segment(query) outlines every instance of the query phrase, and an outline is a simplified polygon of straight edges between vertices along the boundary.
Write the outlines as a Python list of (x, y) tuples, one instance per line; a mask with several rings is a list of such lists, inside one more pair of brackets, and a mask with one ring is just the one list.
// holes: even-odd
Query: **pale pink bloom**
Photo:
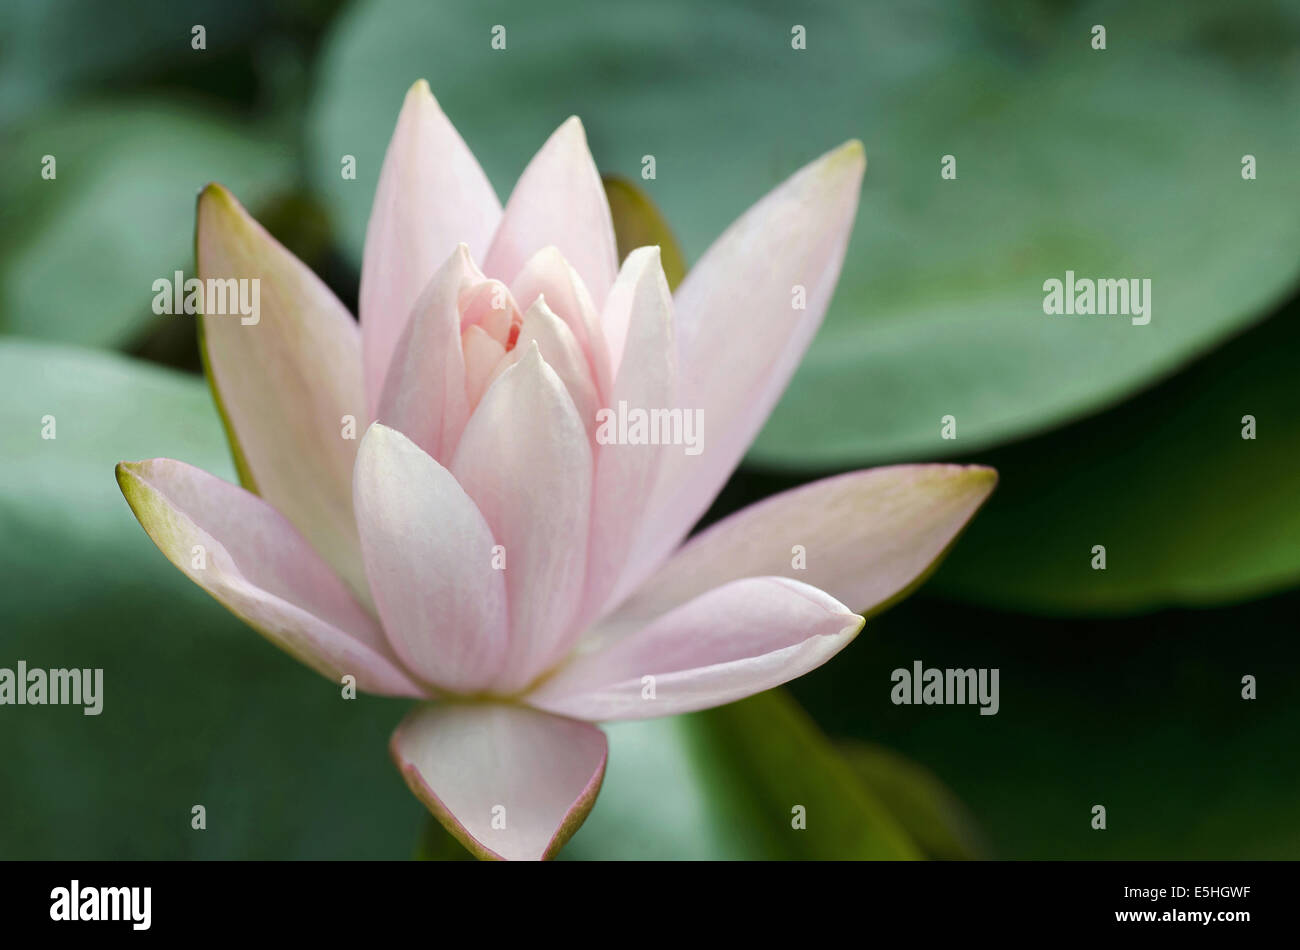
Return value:
[[(358, 324), (320, 280), (262, 229), (224, 189), (210, 185), (199, 198), (196, 246), (200, 278), (260, 278), (261, 320), (208, 316), (203, 325), (207, 367), (244, 488), (168, 458), (119, 465), (117, 480), (147, 533), (178, 568), (263, 635), (336, 682), (349, 675), (363, 691), (423, 699), (393, 734), (391, 753), (414, 792), (466, 846), (483, 857), (551, 857), (582, 823), (602, 782), (608, 746), (597, 721), (662, 716), (713, 707), (775, 686), (818, 667), (855, 637), (869, 612), (904, 595), (922, 579), (993, 488), (992, 470), (945, 465), (885, 467), (827, 479), (766, 500), (682, 543), (741, 458), (793, 373), (829, 303), (849, 237), (865, 163), (860, 143), (849, 142), (799, 171), (730, 226), (671, 296), (654, 246), (633, 251), (620, 267), (606, 198), (578, 119), (566, 120), (528, 164), (504, 210), (475, 159), (421, 81), (408, 93), (384, 162), (367, 232)], [(596, 411), (623, 403), (637, 408), (703, 410), (703, 452), (691, 456), (682, 446), (609, 444), (596, 436)], [(793, 307), (796, 285), (806, 289), (806, 309)]]

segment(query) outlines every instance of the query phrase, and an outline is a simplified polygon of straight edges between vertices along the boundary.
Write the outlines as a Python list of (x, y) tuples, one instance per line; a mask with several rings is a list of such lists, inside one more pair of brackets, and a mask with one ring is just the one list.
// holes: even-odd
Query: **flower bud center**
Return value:
[(508, 365), (506, 355), (516, 347), (523, 320), (520, 310), (506, 285), (496, 280), (486, 280), (464, 291), (460, 299), (461, 339), (466, 368), (466, 389), (472, 410), (490, 384)]

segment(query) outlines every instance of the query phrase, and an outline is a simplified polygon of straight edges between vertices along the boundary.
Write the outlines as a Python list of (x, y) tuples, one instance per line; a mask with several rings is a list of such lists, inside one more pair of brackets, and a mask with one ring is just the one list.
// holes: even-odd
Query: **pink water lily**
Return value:
[[(209, 315), (203, 321), (205, 362), (243, 488), (170, 458), (120, 464), (121, 490), (150, 537), (176, 566), (257, 631), (336, 682), (350, 676), (366, 692), (423, 699), (392, 735), (391, 752), (412, 790), (465, 846), (484, 857), (552, 857), (585, 819), (604, 776), (608, 742), (594, 722), (671, 715), (727, 703), (786, 682), (821, 665), (855, 638), (867, 614), (906, 594), (928, 572), (993, 488), (992, 470), (950, 465), (899, 466), (844, 474), (769, 498), (682, 542), (731, 474), (786, 385), (828, 306), (848, 241), (865, 164), (861, 145), (848, 142), (797, 172), (731, 225), (671, 295), (655, 247), (633, 250), (620, 265), (605, 195), (578, 119), (564, 122), (527, 166), (504, 209), (468, 148), (421, 81), (408, 92), (384, 162), (366, 237), (358, 324), (320, 280), (261, 228), (225, 190), (213, 184), (199, 198), (196, 245), (200, 278), (260, 280), (261, 318)], [(599, 437), (597, 413), (618, 406), (697, 412), (705, 424), (703, 450)]]

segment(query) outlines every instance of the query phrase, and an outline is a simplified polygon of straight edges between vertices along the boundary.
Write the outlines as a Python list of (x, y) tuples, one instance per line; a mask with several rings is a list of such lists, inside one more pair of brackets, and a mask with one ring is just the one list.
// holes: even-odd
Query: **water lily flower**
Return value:
[[(484, 858), (552, 857), (582, 823), (601, 785), (608, 752), (600, 721), (671, 715), (727, 703), (786, 682), (822, 664), (856, 637), (866, 615), (905, 594), (929, 571), (994, 486), (992, 470), (952, 465), (899, 466), (844, 474), (773, 497), (684, 540), (738, 463), (791, 376), (828, 306), (849, 238), (865, 163), (861, 145), (850, 141), (798, 171), (725, 230), (672, 295), (654, 247), (636, 249), (620, 263), (605, 194), (578, 119), (565, 121), (525, 168), (504, 209), (464, 141), (421, 81), (407, 95), (383, 164), (366, 237), (357, 323), (324, 283), (259, 226), (224, 188), (208, 185), (197, 202), (196, 255), (201, 279), (259, 279), (261, 320), (209, 314), (201, 320), (205, 363), (243, 487), (169, 458), (120, 464), (116, 473), (124, 495), (150, 537), (179, 569), (262, 635), (336, 682), (351, 676), (362, 691), (421, 699), (392, 736), (391, 753), (412, 790), (463, 844)], [(646, 410), (697, 410), (706, 425), (702, 452), (690, 455), (680, 445), (600, 438), (596, 415), (621, 403)]]

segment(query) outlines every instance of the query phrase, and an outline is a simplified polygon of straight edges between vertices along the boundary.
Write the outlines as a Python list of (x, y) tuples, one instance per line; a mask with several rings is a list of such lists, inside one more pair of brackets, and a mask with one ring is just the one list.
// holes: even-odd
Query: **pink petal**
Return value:
[(555, 371), (573, 400), (579, 417), (588, 433), (594, 433), (598, 403), (597, 392), (586, 357), (569, 327), (550, 309), (545, 298), (539, 297), (525, 312), (516, 347), (511, 353), (512, 363), (529, 351), (529, 344), (535, 342), (545, 363)]
[(382, 166), (366, 235), (360, 292), (360, 315), (364, 344), (365, 388), (370, 407), (378, 407), (387, 369), (416, 301), (435, 272), (461, 241), (475, 254), (482, 256), (501, 218), (500, 202), (475, 158), (434, 99), (426, 82), (420, 79), (408, 91)]
[[(679, 398), (684, 406), (701, 409), (707, 438), (701, 455), (689, 457), (679, 453), (667, 454), (656, 492), (648, 505), (647, 530), (639, 542), (636, 560), (618, 592), (628, 594), (680, 541), (708, 507), (749, 446), (785, 388), (822, 319), (837, 281), (855, 214), (865, 159), (861, 144), (855, 141), (836, 149), (802, 169), (745, 213), (713, 244), (679, 287), (675, 299), (679, 368)], [(793, 309), (795, 286), (806, 289), (806, 310)]]
[[(671, 294), (664, 275), (657, 246), (635, 249), (626, 260), (605, 306), (604, 321), (621, 326), (618, 335), (618, 371), (606, 408), (617, 414), (621, 402), (634, 411), (673, 410), (674, 406), (676, 362), (673, 335), (673, 311)], [(644, 502), (653, 488), (665, 454), (685, 452), (682, 446), (608, 444), (596, 446), (590, 561), (583, 621), (593, 619), (600, 613), (629, 556), (630, 549), (645, 514)]]
[(461, 243), (430, 280), (417, 301), (390, 364), (375, 419), (403, 432), (434, 459), (450, 455), (468, 418), (470, 407), (466, 394), (466, 366), (461, 341), (459, 301), (463, 292), (484, 279), (473, 262), (467, 245)]
[(683, 713), (728, 703), (787, 682), (821, 665), (852, 641), (865, 622), (833, 598), (806, 584), (784, 578), (764, 577), (738, 580), (712, 590), (672, 610), (636, 632), (613, 637), (578, 655), (525, 698), (528, 705), (561, 715), (590, 720), (639, 719)]
[(521, 306), (527, 308), (540, 297), (545, 297), (551, 310), (562, 319), (572, 332), (586, 355), (598, 393), (603, 396), (610, 391), (612, 372), (599, 314), (581, 278), (555, 246), (546, 246), (530, 257), (511, 284), (512, 293)]
[(209, 315), (202, 318), (204, 352), (215, 398), (226, 419), (243, 484), (285, 515), (360, 597), (367, 596), (351, 508), (351, 477), (358, 437), (369, 421), (362, 388), (358, 328), (346, 310), (324, 283), (256, 223), (224, 188), (210, 184), (199, 197), (196, 242), (197, 268), (201, 279), (246, 279), (258, 281), (260, 312), (257, 322), (245, 324), (239, 315)]
[(412, 791), (459, 841), (478, 857), (514, 860), (552, 859), (586, 819), (603, 781), (608, 749), (604, 733), (590, 725), (511, 705), (479, 704), (471, 705), (421, 705), (409, 714), (393, 734), (389, 750)]
[(585, 572), (591, 491), (592, 459), (586, 432), (570, 397), (556, 373), (543, 360), (536, 344), (530, 344), (524, 357), (495, 381), (467, 424), (450, 469), (478, 505), (506, 556), (505, 578), (510, 618), (510, 642), (506, 667), (495, 688), (510, 693), (522, 688), (561, 657), (580, 632), (571, 628)]
[(743, 577), (762, 574), (781, 575), (810, 584), (869, 616), (920, 585), (995, 487), (997, 473), (986, 467), (935, 464), (883, 467), (829, 478), (768, 498), (721, 521), (691, 539), (605, 623), (620, 629), (635, 628), (713, 587)]
[(486, 279), (462, 298), (462, 326), (478, 324), (493, 338), (505, 345), (508, 340), (510, 330), (518, 322), (522, 322), (522, 316), (506, 285), (495, 279)]
[(599, 308), (616, 276), (618, 259), (612, 222), (604, 188), (587, 144), (585, 132), (577, 117), (571, 117), (552, 135), (530, 162), (512, 192), (483, 268), (490, 275), (511, 282), (533, 254), (549, 245), (555, 245), (579, 275)]
[(497, 371), (506, 355), (504, 346), (491, 337), (481, 326), (471, 325), (462, 333), (461, 342), (464, 354), (466, 379), (466, 391), (469, 402), (474, 405), (480, 402), (487, 389), (499, 374)]
[(359, 449), (354, 486), (356, 515), (367, 573), (384, 628), (398, 656), (410, 668), (440, 688), (463, 695), (483, 691), (500, 671), (507, 646), (505, 583), (502, 572), (492, 566), (494, 539), (485, 519), (452, 475), (402, 433), (375, 423), (366, 434)]
[(338, 684), (344, 675), (353, 675), (360, 690), (386, 695), (419, 696), (426, 692), (402, 669), (377, 624), (285, 517), (257, 496), (189, 465), (167, 458), (117, 465), (117, 478), (123, 493), (144, 529), (169, 560), (226, 608), (285, 651)]

